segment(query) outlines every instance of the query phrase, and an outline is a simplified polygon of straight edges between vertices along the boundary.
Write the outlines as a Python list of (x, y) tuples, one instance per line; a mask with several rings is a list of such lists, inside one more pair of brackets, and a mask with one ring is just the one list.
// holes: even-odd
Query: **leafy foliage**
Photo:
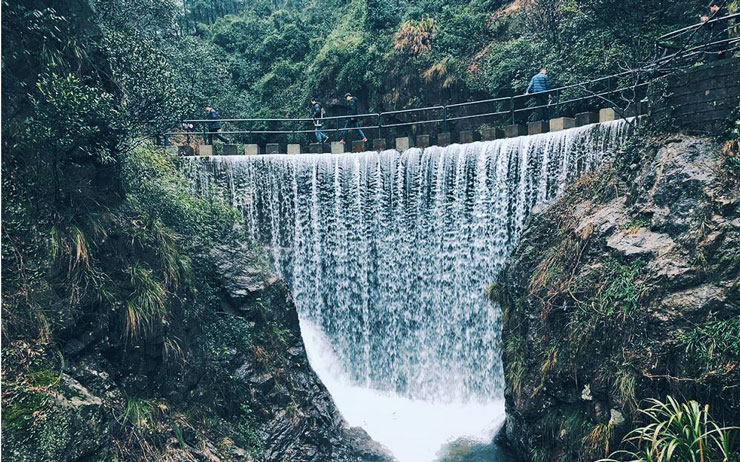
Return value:
[(702, 406), (696, 401), (681, 403), (669, 395), (665, 402), (655, 399), (646, 400), (650, 407), (639, 410), (643, 417), (647, 421), (646, 425), (634, 429), (624, 438), (634, 449), (615, 451), (609, 458), (600, 460), (606, 462), (615, 462), (625, 460), (637, 462), (678, 461), (682, 462), (715, 461), (727, 461), (736, 456), (733, 452), (733, 433), (738, 429), (734, 427), (722, 427), (710, 417), (708, 405)]
[[(190, 338), (196, 336), (204, 318), (217, 317), (218, 298), (210, 249), (224, 242), (247, 242), (239, 213), (222, 203), (192, 197), (178, 169), (178, 160), (153, 147), (141, 137), (155, 133), (195, 107), (193, 102), (216, 91), (183, 86), (186, 76), (203, 62), (213, 62), (209, 46), (194, 47), (178, 55), (177, 8), (173, 2), (148, 0), (98, 1), (94, 8), (84, 1), (54, 2), (3, 2), (2, 247), (3, 311), (2, 336), (11, 348), (3, 348), (3, 408), (13, 410), (2, 418), (20, 431), (13, 435), (33, 434), (26, 428), (49, 415), (45, 410), (55, 406), (54, 393), (65, 393), (65, 360), (59, 364), (60, 351), (68, 351), (72, 359), (92, 348), (113, 366), (127, 399), (118, 404), (113, 394), (104, 406), (121, 407), (114, 438), (130, 430), (139, 444), (121, 444), (118, 456), (123, 460), (158, 458), (153, 430), (159, 432), (171, 417), (147, 394), (177, 392), (186, 369), (181, 366), (195, 358)], [(132, 386), (132, 376), (149, 384), (144, 394), (141, 386)], [(224, 408), (211, 406), (216, 421)], [(52, 447), (46, 459), (57, 459)], [(194, 38), (181, 38), (186, 43), (193, 44)]]
[(235, 58), (229, 66), (235, 83), (247, 101), (260, 101), (255, 107), (222, 100), (224, 113), (243, 116), (306, 116), (309, 95), (317, 95), (331, 106), (336, 105), (344, 92), (353, 91), (374, 112), (423, 105), (431, 105), (491, 95), (508, 95), (523, 92), (530, 77), (543, 65), (547, 64), (556, 83), (564, 84), (633, 67), (649, 58), (654, 49), (652, 39), (667, 31), (696, 21), (696, 14), (706, 6), (700, 0), (656, 6), (648, 2), (600, 0), (532, 0), (509, 2), (501, 0), (411, 0), (407, 2), (367, 0), (318, 0), (314, 2), (276, 2), (258, 1), (241, 8), (236, 5), (218, 18), (203, 20), (197, 35)]

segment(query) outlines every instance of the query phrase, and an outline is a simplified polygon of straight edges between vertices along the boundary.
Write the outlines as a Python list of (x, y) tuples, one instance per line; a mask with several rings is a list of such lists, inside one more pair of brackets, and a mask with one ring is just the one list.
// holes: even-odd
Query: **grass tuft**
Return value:
[(129, 280), (132, 290), (132, 296), (125, 302), (125, 332), (130, 339), (154, 332), (163, 322), (167, 312), (166, 304), (167, 298), (167, 293), (163, 285), (154, 278), (151, 270), (139, 264), (134, 264), (128, 268)]
[(623, 442), (629, 445), (631, 449), (619, 450), (598, 462), (615, 462), (626, 460), (637, 462), (681, 462), (685, 461), (700, 462), (720, 461), (727, 462), (733, 456), (733, 435), (739, 427), (722, 427), (711, 418), (708, 405), (701, 406), (696, 400), (680, 403), (669, 395), (665, 402), (655, 399), (648, 399), (649, 408), (639, 410), (647, 425), (636, 428), (626, 435)]

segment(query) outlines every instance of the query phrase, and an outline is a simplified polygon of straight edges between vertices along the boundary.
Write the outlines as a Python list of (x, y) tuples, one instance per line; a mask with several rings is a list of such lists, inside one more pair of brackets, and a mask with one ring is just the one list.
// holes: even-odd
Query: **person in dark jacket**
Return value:
[(315, 129), (315, 133), (318, 143), (326, 143), (330, 138), (321, 130), (323, 126), (324, 109), (316, 97), (311, 97), (311, 104), (312, 108), (311, 111), (311, 115)]
[(539, 116), (537, 120), (546, 120), (548, 116), (549, 91), (551, 87), (550, 80), (547, 74), (547, 70), (543, 67), (538, 74), (532, 77), (525, 93), (525, 95), (533, 95), (536, 106), (540, 107), (540, 111), (538, 115)]
[(209, 132), (206, 140), (206, 144), (212, 145), (214, 136), (220, 140), (225, 143), (229, 143), (229, 140), (219, 133), (221, 126), (219, 115), (216, 110), (209, 106), (205, 108), (206, 115), (207, 114), (206, 118), (208, 119), (207, 126)]
[(727, 20), (711, 22), (712, 20), (724, 17), (727, 13), (724, 7), (727, 2), (724, 0), (711, 0), (708, 5), (708, 9), (707, 13), (700, 15), (700, 21), (704, 23), (709, 23), (703, 25), (704, 31), (704, 39), (705, 47), (704, 52), (710, 60), (717, 60), (724, 59), (727, 55), (728, 47), (728, 43), (716, 43), (728, 39), (729, 24)]
[(362, 141), (367, 142), (367, 139), (364, 133), (360, 127), (356, 117), (353, 116), (358, 116), (359, 110), (357, 100), (358, 99), (350, 94), (352, 93), (347, 93), (343, 96), (349, 109), (349, 112), (352, 117), (351, 117), (346, 121), (340, 143), (344, 143), (349, 129), (353, 128), (359, 131), (360, 136), (362, 137)]

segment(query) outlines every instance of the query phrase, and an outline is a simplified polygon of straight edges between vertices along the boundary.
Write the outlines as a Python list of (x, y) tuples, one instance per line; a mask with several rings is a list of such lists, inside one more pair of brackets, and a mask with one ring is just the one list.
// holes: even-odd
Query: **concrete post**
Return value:
[(238, 155), (238, 149), (237, 145), (233, 144), (224, 144), (223, 147), (223, 155)]
[(484, 129), (480, 129), (481, 139), (487, 141), (498, 139), (506, 137), (503, 129), (497, 128), (486, 128)]
[(386, 150), (386, 139), (384, 138), (377, 138), (373, 140), (373, 150), (380, 152)]
[(323, 144), (321, 143), (310, 143), (309, 148), (309, 152), (312, 153), (323, 153)]
[(527, 135), (527, 126), (520, 124), (516, 124), (514, 125), (510, 125), (505, 128), (505, 137), (509, 138)]
[(572, 128), (576, 126), (576, 122), (574, 118), (564, 117), (560, 117), (558, 118), (550, 119), (549, 126), (550, 132), (558, 131)]
[(397, 137), (395, 140), (395, 147), (397, 151), (401, 152), (407, 150), (410, 146), (410, 142), (409, 137)]
[(605, 122), (612, 121), (616, 119), (616, 114), (614, 109), (612, 108), (602, 108), (599, 112), (599, 122)]
[(365, 144), (366, 143), (361, 140), (355, 140), (357, 141), (352, 141), (352, 152), (358, 153), (359, 152), (364, 152), (366, 151)]
[(331, 153), (334, 154), (341, 154), (345, 152), (345, 145), (344, 143), (336, 142), (331, 142)]
[(437, 135), (437, 144), (442, 147), (447, 146), (452, 143), (451, 142), (451, 136), (449, 132), (442, 132)]
[(292, 144), (292, 143), (287, 145), (287, 154), (300, 154), (301, 152), (301, 148), (300, 144)]
[(178, 154), (182, 156), (191, 156), (195, 155), (195, 152), (192, 146), (188, 145), (183, 145), (185, 146), (179, 146), (178, 150)]
[(474, 135), (473, 131), (466, 130), (464, 131), (460, 131), (459, 134), (459, 141), (461, 144), (472, 143), (474, 142)]
[(199, 145), (198, 148), (198, 155), (201, 156), (211, 156), (213, 153), (213, 146), (211, 145)]
[(420, 148), (425, 148), (430, 146), (431, 144), (430, 139), (430, 135), (424, 134), (426, 135), (417, 135), (416, 140), (416, 146)]
[(537, 121), (533, 122), (529, 122), (527, 125), (527, 131), (529, 135), (532, 135), (546, 133), (549, 131), (549, 125), (548, 121)]
[(259, 145), (257, 144), (248, 144), (244, 146), (244, 154), (247, 155), (259, 155)]
[(583, 112), (577, 114), (575, 118), (575, 122), (578, 127), (595, 123), (599, 122), (599, 117), (597, 113), (593, 112)]
[(277, 143), (267, 143), (266, 146), (266, 153), (269, 154), (279, 154), (280, 152), (280, 145)]

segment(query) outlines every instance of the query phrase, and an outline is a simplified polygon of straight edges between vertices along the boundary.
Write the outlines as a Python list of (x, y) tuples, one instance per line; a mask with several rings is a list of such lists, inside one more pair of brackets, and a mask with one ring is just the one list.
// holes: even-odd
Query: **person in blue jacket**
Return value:
[(206, 144), (212, 145), (214, 136), (220, 140), (225, 143), (229, 143), (228, 139), (219, 133), (221, 126), (219, 115), (216, 110), (209, 106), (208, 105), (205, 109), (207, 121), (208, 134), (206, 140)]
[(549, 96), (548, 92), (551, 87), (550, 79), (547, 75), (547, 70), (543, 67), (538, 74), (532, 77), (525, 93), (525, 95), (533, 95), (537, 107), (542, 105), (539, 119), (543, 120), (548, 118), (548, 108), (547, 108)]
[(344, 143), (349, 129), (352, 128), (358, 130), (363, 142), (367, 142), (367, 139), (364, 133), (360, 127), (356, 117), (354, 117), (358, 115), (359, 111), (357, 100), (358, 99), (350, 94), (352, 93), (346, 93), (344, 97), (348, 107), (351, 117), (346, 121), (340, 143)]
[(311, 107), (312, 105), (311, 115), (315, 129), (315, 134), (318, 142), (323, 144), (327, 142), (330, 138), (322, 131), (323, 123), (324, 111), (320, 103), (316, 97), (311, 97)]

